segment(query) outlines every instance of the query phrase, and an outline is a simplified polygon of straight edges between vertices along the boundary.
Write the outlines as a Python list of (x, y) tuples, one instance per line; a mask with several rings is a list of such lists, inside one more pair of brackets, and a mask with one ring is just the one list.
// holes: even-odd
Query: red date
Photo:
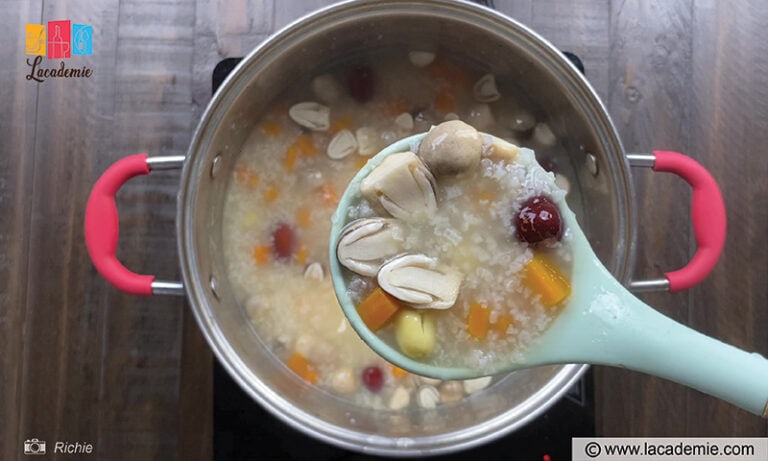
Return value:
[(362, 373), (362, 380), (364, 385), (372, 392), (378, 392), (382, 388), (383, 384), (383, 373), (381, 369), (377, 366), (369, 366), (364, 369)]
[(519, 239), (528, 243), (535, 244), (547, 240), (552, 240), (559, 241), (562, 236), (562, 222), (559, 210), (553, 201), (548, 196), (535, 196), (525, 201), (514, 217), (514, 225)]
[(295, 231), (292, 226), (281, 222), (272, 233), (272, 249), (276, 259), (287, 260), (293, 256), (295, 252), (297, 239)]
[(350, 96), (358, 102), (364, 103), (372, 99), (374, 91), (374, 76), (372, 71), (368, 66), (362, 65), (357, 65), (350, 70), (347, 76), (347, 89)]

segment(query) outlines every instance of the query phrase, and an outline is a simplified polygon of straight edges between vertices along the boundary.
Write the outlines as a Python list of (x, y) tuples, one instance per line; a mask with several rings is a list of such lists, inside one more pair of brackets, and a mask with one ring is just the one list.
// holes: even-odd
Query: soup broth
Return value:
[[(442, 382), (412, 375), (385, 362), (364, 344), (350, 327), (334, 295), (327, 264), (330, 218), (347, 183), (372, 155), (393, 142), (416, 133), (423, 132), (445, 120), (459, 119), (518, 145), (535, 147), (540, 161), (557, 170), (560, 184), (567, 184), (569, 162), (547, 124), (546, 114), (538, 114), (525, 100), (520, 91), (480, 69), (466, 67), (440, 54), (391, 50), (367, 59), (330, 65), (328, 71), (294, 85), (275, 99), (244, 144), (232, 173), (223, 214), (223, 238), (228, 277), (237, 300), (250, 319), (256, 332), (270, 345), (275, 357), (308, 383), (364, 406), (397, 410), (413, 406), (427, 408), (456, 401), (493, 383), (490, 378), (461, 382)], [(456, 208), (477, 203), (504, 222), (506, 212), (486, 206), (498, 191), (490, 176), (501, 165), (486, 161), (478, 172), (478, 194), (453, 197)], [(484, 254), (472, 243), (463, 250), (467, 257), (487, 261), (499, 267), (523, 264), (530, 255), (525, 248), (516, 248), (500, 255), (488, 248)], [(466, 274), (466, 286), (478, 285), (485, 280), (503, 278), (503, 272), (487, 274), (479, 268)], [(450, 242), (453, 216), (446, 209), (440, 237)], [(490, 305), (498, 300), (469, 296), (461, 309), (470, 309), (472, 300)], [(547, 323), (520, 305), (518, 318), (530, 315), (533, 322)], [(440, 323), (440, 335), (448, 335), (457, 326)], [(440, 185), (446, 197), (452, 195), (452, 186), (449, 181)], [(484, 234), (469, 220), (466, 232)], [(361, 295), (371, 285), (360, 277)], [(420, 238), (414, 229), (414, 246)]]

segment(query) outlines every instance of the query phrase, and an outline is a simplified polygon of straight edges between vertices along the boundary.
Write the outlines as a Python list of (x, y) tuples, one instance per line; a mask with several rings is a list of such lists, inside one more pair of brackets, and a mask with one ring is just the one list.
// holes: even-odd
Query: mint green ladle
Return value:
[[(702, 334), (661, 314), (635, 297), (617, 281), (599, 261), (564, 199), (557, 202), (563, 222), (572, 234), (573, 265), (571, 282), (572, 292), (562, 310), (545, 331), (524, 350), (522, 360), (501, 364), (493, 373), (501, 373), (540, 365), (582, 363), (616, 366), (643, 372), (680, 383), (732, 403), (755, 414), (768, 418), (768, 360), (756, 353), (749, 353)], [(361, 338), (376, 352), (389, 362), (419, 375), (442, 379), (468, 379), (483, 376), (489, 373), (479, 368), (436, 366), (410, 358), (369, 330), (361, 319), (349, 295), (343, 268), (337, 258), (336, 250), (343, 227), (348, 223), (347, 210), (360, 199), (360, 183), (387, 155), (414, 149), (426, 134), (419, 134), (399, 141), (387, 147), (367, 162), (349, 184), (341, 199), (333, 218), (330, 240), (330, 269), (336, 295), (349, 322)]]

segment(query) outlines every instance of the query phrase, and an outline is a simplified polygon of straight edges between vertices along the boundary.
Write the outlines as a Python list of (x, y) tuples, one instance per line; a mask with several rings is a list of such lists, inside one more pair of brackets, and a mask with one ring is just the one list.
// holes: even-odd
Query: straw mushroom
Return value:
[(457, 120), (441, 123), (432, 129), (424, 138), (420, 144), (418, 154), (430, 170), (436, 175), (460, 173), (476, 167), (479, 163), (482, 150), (482, 138), (476, 129), (464, 122)]
[(389, 155), (361, 181), (360, 189), (363, 195), (375, 205), (379, 206), (394, 217), (409, 221), (433, 217), (437, 209), (434, 177), (421, 160), (414, 154), (410, 152), (404, 152)]

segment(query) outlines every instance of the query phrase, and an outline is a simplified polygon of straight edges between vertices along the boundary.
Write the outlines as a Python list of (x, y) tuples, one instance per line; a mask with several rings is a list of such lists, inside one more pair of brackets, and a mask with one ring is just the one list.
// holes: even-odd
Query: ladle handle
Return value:
[(732, 403), (755, 414), (768, 418), (768, 361), (761, 355), (744, 351), (698, 332), (665, 316), (632, 295), (594, 259), (585, 261), (584, 255), (578, 255), (574, 258), (580, 265), (574, 269), (573, 292), (569, 307), (562, 312), (542, 338), (541, 344), (528, 354), (532, 363), (587, 363), (622, 367), (646, 373), (679, 383)]
[(747, 352), (691, 329), (659, 313), (654, 309), (635, 299), (637, 305), (631, 307), (637, 317), (619, 333), (618, 343), (624, 357), (618, 359), (615, 364), (671, 380), (732, 403), (757, 415), (768, 418), (768, 360), (759, 354)]

